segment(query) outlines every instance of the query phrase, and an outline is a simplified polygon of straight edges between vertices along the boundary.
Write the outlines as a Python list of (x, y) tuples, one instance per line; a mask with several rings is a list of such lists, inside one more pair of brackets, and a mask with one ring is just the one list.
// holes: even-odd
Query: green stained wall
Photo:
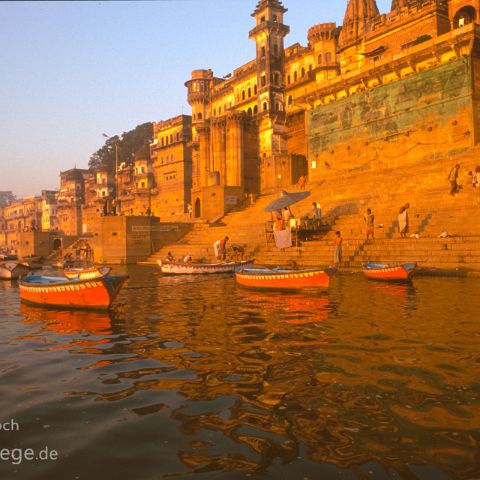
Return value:
[(311, 157), (336, 148), (340, 144), (350, 145), (360, 141), (367, 142), (386, 139), (404, 134), (425, 131), (433, 124), (437, 134), (452, 124), (453, 118), (458, 117), (457, 123), (462, 122), (465, 129), (473, 129), (473, 120), (471, 58), (462, 58), (440, 66), (414, 74), (392, 83), (371, 89), (311, 110), (307, 117), (309, 153)]

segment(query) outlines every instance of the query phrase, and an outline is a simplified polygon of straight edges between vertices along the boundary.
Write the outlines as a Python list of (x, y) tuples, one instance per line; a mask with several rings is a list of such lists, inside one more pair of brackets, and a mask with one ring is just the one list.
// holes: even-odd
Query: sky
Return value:
[[(0, 179), (0, 191), (12, 190), (18, 197), (39, 194), (44, 189), (58, 189), (59, 173), (72, 167), (87, 168), (90, 156), (104, 144), (103, 132), (110, 136), (119, 135), (145, 122), (166, 120), (183, 113), (190, 114), (184, 83), (195, 69), (211, 68), (216, 76), (222, 77), (255, 57), (255, 43), (247, 37), (254, 25), (253, 12), (259, 0), (160, 0), (145, 2), (112, 1), (70, 2), (0, 2)], [(348, 0), (282, 0), (286, 9), (285, 22), (292, 29), (285, 41), (286, 47), (297, 42), (306, 46), (308, 28), (318, 23), (334, 21), (341, 26)], [(391, 0), (376, 0), (381, 13), (389, 12)]]

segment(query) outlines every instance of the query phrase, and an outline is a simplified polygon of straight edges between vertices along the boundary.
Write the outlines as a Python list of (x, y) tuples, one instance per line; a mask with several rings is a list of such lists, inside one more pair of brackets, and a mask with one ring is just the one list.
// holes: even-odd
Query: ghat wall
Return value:
[(369, 168), (391, 167), (394, 160), (401, 157), (403, 164), (419, 162), (426, 155), (470, 147), (475, 141), (472, 58), (468, 57), (456, 60), (376, 88), (356, 94), (310, 110), (307, 114), (307, 129), (309, 156), (311, 163), (310, 175), (312, 180), (320, 180), (327, 170), (364, 167)]

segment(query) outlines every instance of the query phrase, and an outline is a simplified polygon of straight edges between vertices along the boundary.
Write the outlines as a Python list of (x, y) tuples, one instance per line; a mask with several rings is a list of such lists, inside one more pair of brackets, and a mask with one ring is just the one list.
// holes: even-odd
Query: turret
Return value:
[(252, 14), (256, 21), (256, 26), (249, 33), (249, 37), (256, 42), (259, 112), (264, 114), (269, 112), (284, 110), (284, 64), (285, 60), (284, 49), (284, 37), (289, 33), (290, 28), (283, 24), (283, 16), (287, 10), (279, 0), (260, 0), (256, 9)]
[(213, 78), (213, 72), (210, 70), (194, 70), (192, 73), (192, 79), (186, 82), (185, 85), (188, 90), (188, 102), (192, 108), (192, 124), (204, 123), (208, 116), (210, 100), (210, 89)]

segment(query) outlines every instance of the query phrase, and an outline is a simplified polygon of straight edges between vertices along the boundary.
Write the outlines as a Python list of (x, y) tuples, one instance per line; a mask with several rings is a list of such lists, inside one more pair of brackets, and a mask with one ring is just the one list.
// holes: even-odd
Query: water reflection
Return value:
[[(138, 461), (132, 479), (193, 472), (228, 478), (231, 472), (300, 478), (433, 478), (472, 478), (480, 471), (478, 455), (480, 423), (480, 346), (476, 316), (480, 303), (473, 294), (479, 283), (466, 284), (451, 279), (447, 285), (436, 279), (418, 281), (415, 286), (382, 284), (354, 276), (342, 276), (328, 293), (265, 293), (237, 288), (229, 276), (211, 278), (167, 277), (138, 267), (131, 272), (130, 287), (121, 292), (115, 313), (56, 311), (20, 306), (22, 330), (5, 339), (12, 347), (10, 360), (29, 368), (48, 384), (31, 394), (44, 413), (61, 424), (63, 441), (84, 438), (78, 450), (72, 450), (64, 463), (49, 467), (52, 478), (74, 469), (81, 475), (83, 462), (100, 458), (107, 464), (120, 452), (128, 451)], [(97, 439), (90, 428), (75, 421), (75, 402), (95, 422), (101, 422), (103, 435)], [(0, 368), (0, 380), (14, 388), (33, 386), (29, 383)], [(52, 408), (40, 393), (64, 397)], [(14, 414), (25, 419), (31, 414), (19, 404)], [(62, 370), (55, 369), (52, 359), (61, 358)], [(10, 392), (3, 400), (11, 404), (17, 397)], [(469, 305), (451, 299), (472, 298)], [(10, 312), (18, 311), (18, 303), (10, 303)], [(23, 358), (14, 353), (13, 345), (24, 353)], [(438, 295), (447, 288), (452, 296)]]

